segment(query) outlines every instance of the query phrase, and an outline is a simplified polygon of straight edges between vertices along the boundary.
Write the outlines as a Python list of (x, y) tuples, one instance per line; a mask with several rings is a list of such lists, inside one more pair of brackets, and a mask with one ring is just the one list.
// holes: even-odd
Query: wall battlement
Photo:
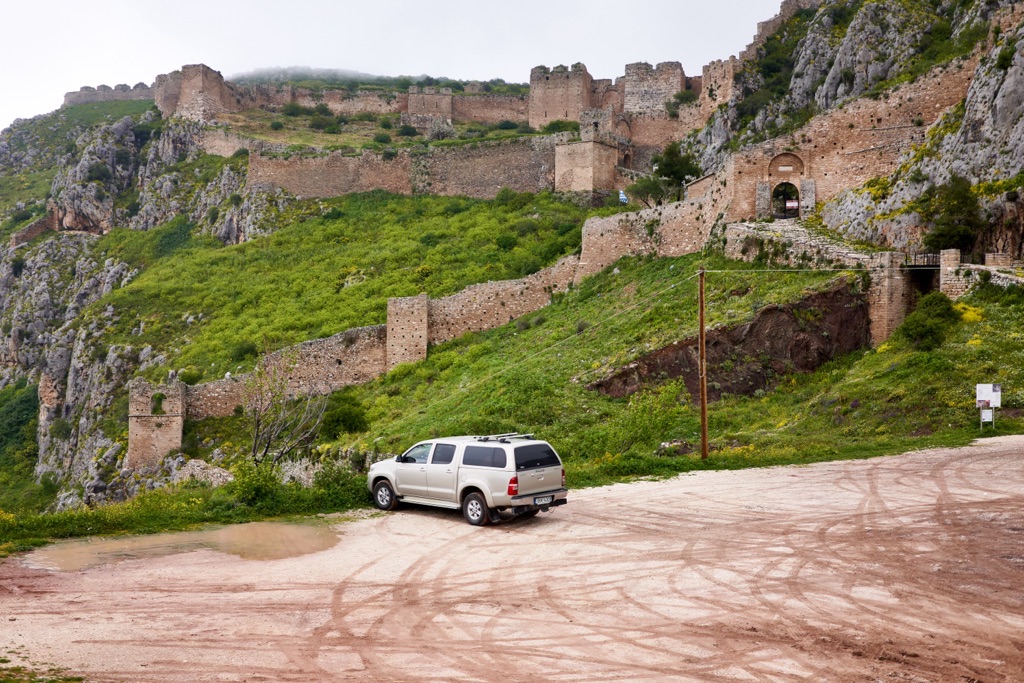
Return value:
[(140, 82), (133, 86), (125, 84), (119, 84), (111, 88), (105, 85), (101, 85), (95, 88), (88, 86), (82, 87), (79, 91), (69, 92), (64, 95), (64, 106), (92, 103), (115, 101), (153, 100), (155, 96), (155, 87)]

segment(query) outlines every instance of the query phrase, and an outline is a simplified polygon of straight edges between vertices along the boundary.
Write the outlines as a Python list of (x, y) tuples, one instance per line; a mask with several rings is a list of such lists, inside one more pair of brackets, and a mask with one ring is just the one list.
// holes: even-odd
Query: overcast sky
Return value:
[(18, 118), (28, 118), (60, 107), (65, 92), (87, 86), (146, 83), (185, 64), (202, 62), (228, 76), (263, 67), (306, 66), (349, 69), (387, 76), (427, 74), (452, 78), (528, 82), (532, 66), (583, 62), (596, 79), (622, 76), (625, 63), (679, 61), (688, 75), (697, 75), (706, 62), (736, 54), (754, 37), (757, 23), (776, 15), (781, 0), (733, 0), (713, 2), (682, 0), (635, 0), (631, 2), (539, 0), (437, 0), (433, 2), (317, 0), (135, 0), (129, 3), (112, 0), (4, 0), (0, 12), (3, 35), (0, 45), (0, 129)]

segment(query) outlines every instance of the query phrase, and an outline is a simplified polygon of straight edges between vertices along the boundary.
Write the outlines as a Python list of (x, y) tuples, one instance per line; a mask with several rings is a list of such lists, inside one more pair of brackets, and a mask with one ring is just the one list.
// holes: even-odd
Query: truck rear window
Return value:
[(544, 444), (533, 444), (515, 448), (514, 452), (517, 471), (531, 469), (556, 466), (562, 465), (559, 458), (550, 445)]
[(463, 458), (462, 464), (469, 466), (478, 466), (500, 468), (504, 468), (506, 464), (506, 455), (504, 449), (499, 447), (467, 446)]

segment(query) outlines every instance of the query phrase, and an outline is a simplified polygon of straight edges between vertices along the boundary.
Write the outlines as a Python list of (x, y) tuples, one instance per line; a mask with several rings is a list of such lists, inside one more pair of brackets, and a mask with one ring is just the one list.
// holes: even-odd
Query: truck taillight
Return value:
[(561, 483), (562, 487), (566, 487), (566, 477), (565, 470), (566, 469), (562, 468), (561, 473)]
[(519, 490), (518, 476), (513, 476), (509, 481), (507, 489), (507, 495), (512, 496), (517, 495)]

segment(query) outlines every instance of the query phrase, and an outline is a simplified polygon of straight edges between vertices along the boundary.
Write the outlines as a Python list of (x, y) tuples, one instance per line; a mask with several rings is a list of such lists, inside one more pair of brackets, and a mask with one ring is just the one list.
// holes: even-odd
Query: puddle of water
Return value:
[(326, 526), (310, 526), (269, 522), (256, 522), (197, 531), (110, 538), (96, 538), (59, 542), (32, 552), (25, 556), (24, 563), (30, 567), (60, 571), (75, 571), (130, 559), (156, 558), (203, 549), (208, 549), (234, 555), (246, 560), (266, 560), (283, 559), (323, 551), (336, 545), (339, 539), (337, 532)]

